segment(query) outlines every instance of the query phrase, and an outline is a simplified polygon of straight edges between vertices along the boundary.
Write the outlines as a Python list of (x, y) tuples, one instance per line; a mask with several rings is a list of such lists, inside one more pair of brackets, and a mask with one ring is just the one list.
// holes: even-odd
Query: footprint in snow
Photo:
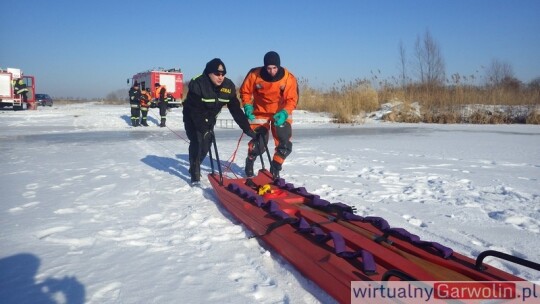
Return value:
[(408, 223), (414, 226), (419, 227), (427, 227), (427, 226), (422, 220), (418, 219), (413, 216), (409, 215), (403, 215), (402, 217), (407, 220)]
[(328, 165), (327, 167), (326, 165), (325, 171), (329, 172), (333, 172), (338, 171), (338, 168), (336, 166), (332, 165)]
[(120, 282), (112, 282), (103, 287), (98, 290), (92, 295), (91, 294), (90, 303), (94, 303), (115, 302), (112, 300), (118, 299), (118, 298), (120, 294), (120, 289), (122, 285)]
[(34, 190), (39, 188), (39, 184), (35, 183), (31, 183), (31, 184), (26, 185), (26, 189), (29, 190)]
[(35, 198), (36, 196), (36, 192), (34, 191), (27, 191), (23, 193), (22, 196), (26, 198)]
[(40, 204), (40, 202), (32, 202), (25, 204), (21, 206), (12, 208), (8, 210), (11, 213), (15, 213), (23, 211), (28, 208), (36, 206)]
[(77, 209), (73, 208), (65, 208), (61, 209), (58, 209), (53, 212), (56, 214), (73, 214), (78, 212)]
[(63, 232), (72, 229), (72, 227), (70, 226), (56, 226), (58, 227), (54, 227), (42, 230), (35, 233), (35, 236), (39, 238), (37, 239), (43, 239), (48, 237), (56, 233)]

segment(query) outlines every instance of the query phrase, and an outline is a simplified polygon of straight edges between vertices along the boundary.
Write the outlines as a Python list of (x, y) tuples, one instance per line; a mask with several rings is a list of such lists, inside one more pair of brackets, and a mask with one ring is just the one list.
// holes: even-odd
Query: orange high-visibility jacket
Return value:
[[(158, 101), (163, 101), (165, 99), (166, 93), (166, 87), (165, 85), (161, 85), (155, 89), (154, 98), (160, 100)], [(162, 91), (163, 89), (163, 93)]]
[(142, 91), (140, 102), (141, 107), (148, 107), (150, 104), (152, 97), (152, 95), (147, 91)]
[(297, 105), (299, 96), (298, 91), (298, 86), (297, 81), (293, 74), (289, 72), (286, 68), (281, 67), (284, 71), (284, 75), (280, 80), (273, 82), (264, 81), (261, 77), (260, 72), (263, 67), (259, 67), (251, 70), (246, 77), (240, 89), (240, 95), (243, 105), (250, 104), (254, 106), (254, 116), (259, 117), (269, 118), (284, 108), (290, 116)]

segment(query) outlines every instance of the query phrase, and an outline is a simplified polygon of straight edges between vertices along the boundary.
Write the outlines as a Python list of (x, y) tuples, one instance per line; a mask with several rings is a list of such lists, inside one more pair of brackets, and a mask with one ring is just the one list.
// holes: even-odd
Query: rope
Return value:
[[(223, 166), (221, 167), (226, 168), (222, 171), (227, 171), (233, 174), (235, 178), (239, 178), (239, 176), (233, 172), (230, 168), (231, 164), (235, 162), (234, 161), (236, 157), (237, 152), (239, 148), (240, 143), (244, 135), (242, 132), (238, 140), (236, 148), (233, 152), (231, 156), (227, 161), (230, 164), (226, 165), (222, 163)], [(261, 124), (261, 126), (268, 125), (270, 129), (270, 120), (267, 120), (265, 123)]]
[(226, 169), (223, 170), (226, 171), (231, 172), (234, 176), (235, 178), (239, 178), (238, 177), (230, 168), (231, 164), (234, 163), (235, 158), (240, 145), (240, 143), (243, 137), (244, 133), (241, 133), (241, 134), (237, 142), (237, 144), (236, 148), (233, 152), (232, 154), (227, 161), (228, 163), (228, 165), (224, 166), (226, 165), (222, 166)]
[[(189, 140), (186, 139), (179, 134), (173, 130), (167, 125), (166, 126), (167, 130), (168, 129), (179, 138), (183, 140), (187, 143), (189, 144)], [(153, 110), (150, 109), (152, 108), (148, 108), (150, 113), (151, 113), (153, 117), (157, 119), (159, 121), (161, 120), (161, 116), (157, 117), (158, 116), (153, 114), (155, 114)]]

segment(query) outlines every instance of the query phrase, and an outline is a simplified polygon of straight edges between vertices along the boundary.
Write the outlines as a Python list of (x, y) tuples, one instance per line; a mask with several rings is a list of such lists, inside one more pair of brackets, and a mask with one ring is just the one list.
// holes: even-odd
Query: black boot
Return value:
[(200, 182), (200, 164), (196, 161), (190, 161), (190, 166), (189, 171), (191, 179), (191, 184), (194, 185), (199, 184)]
[(166, 119), (164, 118), (161, 119), (160, 127), (166, 127), (166, 123), (165, 125)]
[(142, 119), (141, 124), (141, 125), (146, 127), (150, 125), (147, 124), (147, 120), (146, 119)]
[(131, 118), (132, 125), (133, 127), (137, 127), (138, 125), (138, 121), (137, 120), (133, 118), (132, 120)]
[(270, 167), (270, 171), (272, 175), (274, 180), (279, 179), (280, 177), (280, 172), (282, 168), (282, 165), (277, 162), (274, 160), (273, 160)]
[(246, 177), (249, 178), (254, 177), (254, 160), (256, 159), (252, 159), (248, 156), (246, 159), (245, 169)]

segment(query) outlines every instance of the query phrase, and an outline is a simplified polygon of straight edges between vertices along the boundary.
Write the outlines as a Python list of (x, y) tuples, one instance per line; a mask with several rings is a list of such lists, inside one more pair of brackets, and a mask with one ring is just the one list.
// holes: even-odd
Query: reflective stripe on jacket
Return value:
[(245, 131), (250, 129), (249, 123), (240, 107), (240, 102), (237, 97), (236, 92), (236, 88), (234, 84), (230, 79), (226, 78), (220, 86), (216, 87), (211, 81), (208, 75), (203, 74), (194, 78), (190, 81), (188, 94), (183, 104), (183, 109), (184, 119), (189, 117), (200, 131), (206, 127), (203, 124), (213, 127), (216, 121), (216, 117), (220, 113), (223, 106), (227, 106), (236, 123)]

